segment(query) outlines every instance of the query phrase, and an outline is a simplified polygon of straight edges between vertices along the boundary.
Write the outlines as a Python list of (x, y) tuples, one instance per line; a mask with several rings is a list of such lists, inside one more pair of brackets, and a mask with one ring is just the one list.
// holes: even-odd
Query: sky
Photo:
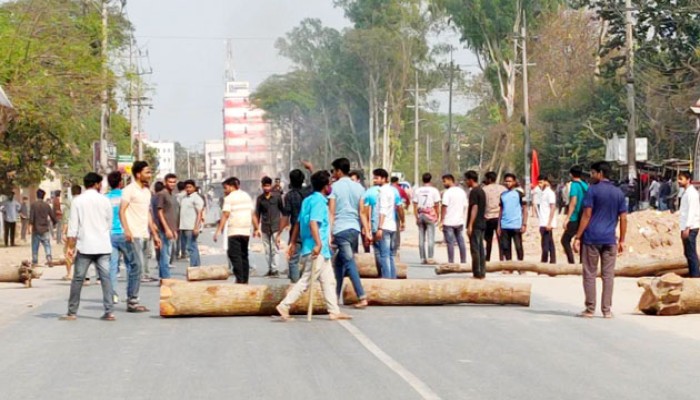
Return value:
[[(341, 29), (350, 25), (342, 10), (333, 7), (333, 0), (128, 0), (125, 11), (134, 25), (137, 44), (142, 53), (139, 62), (145, 71), (153, 71), (143, 77), (153, 88), (150, 102), (153, 107), (143, 118), (143, 129), (151, 140), (176, 141), (195, 149), (208, 139), (220, 139), (222, 135), (222, 120), (221, 113), (226, 63), (227, 38), (233, 41), (233, 62), (237, 80), (250, 81), (252, 90), (270, 75), (291, 71), (290, 61), (278, 55), (273, 43), (306, 18), (320, 18), (326, 26)], [(455, 63), (473, 67), (475, 60), (466, 49), (455, 53)], [(432, 97), (440, 102), (442, 111), (446, 110), (447, 96), (443, 93), (436, 93)], [(468, 101), (457, 99), (454, 109), (464, 111), (469, 106)], [(458, 47), (457, 35), (452, 35), (451, 41)]]

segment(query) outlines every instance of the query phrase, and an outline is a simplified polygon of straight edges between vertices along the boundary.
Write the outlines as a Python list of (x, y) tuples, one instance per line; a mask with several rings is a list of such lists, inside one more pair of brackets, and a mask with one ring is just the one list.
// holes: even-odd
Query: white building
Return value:
[(206, 140), (204, 145), (205, 167), (206, 179), (213, 184), (221, 183), (225, 179), (226, 165), (226, 158), (224, 142), (223, 140)]
[(165, 175), (169, 173), (175, 173), (175, 146), (174, 142), (148, 141), (146, 144), (157, 151), (157, 158), (158, 162), (156, 179), (164, 179)]

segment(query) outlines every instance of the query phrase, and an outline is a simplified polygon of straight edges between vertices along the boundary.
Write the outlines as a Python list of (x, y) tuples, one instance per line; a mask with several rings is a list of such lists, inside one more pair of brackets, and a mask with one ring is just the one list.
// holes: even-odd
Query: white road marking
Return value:
[(398, 375), (414, 389), (423, 399), (430, 400), (439, 400), (440, 398), (431, 388), (384, 351), (349, 321), (339, 321), (340, 324), (351, 334), (369, 351), (383, 363)]

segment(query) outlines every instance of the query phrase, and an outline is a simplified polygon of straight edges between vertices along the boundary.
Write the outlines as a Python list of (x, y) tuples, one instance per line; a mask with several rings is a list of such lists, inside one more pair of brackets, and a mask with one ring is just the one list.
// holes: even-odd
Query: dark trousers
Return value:
[(697, 247), (696, 242), (698, 234), (699, 229), (691, 229), (688, 238), (682, 239), (684, 254), (687, 260), (689, 269), (689, 276), (695, 278), (700, 277), (700, 272), (697, 251)]
[(555, 264), (556, 262), (556, 251), (553, 238), (553, 231), (549, 231), (544, 227), (540, 227), (542, 253), (541, 262)]
[(511, 243), (513, 243), (515, 247), (517, 258), (521, 262), (524, 258), (524, 254), (522, 240), (522, 234), (520, 229), (501, 229), (501, 249), (503, 257), (506, 261), (510, 261), (512, 258), (512, 254)]
[(228, 236), (228, 247), (227, 254), (230, 262), (233, 268), (233, 273), (236, 279), (236, 283), (243, 284), (247, 284), (249, 279), (249, 269), (250, 269), (248, 252), (249, 236), (237, 236)]
[[(486, 229), (484, 233), (485, 237), (486, 247), (486, 261), (491, 261), (491, 255), (494, 235), (496, 235), (497, 246), (500, 240), (497, 235), (498, 221), (498, 217), (493, 219), (486, 219)], [(499, 245), (499, 260), (503, 257)]]
[(7, 248), (8, 244), (8, 239), (11, 246), (15, 246), (16, 223), (17, 222), (12, 222), (4, 221), (4, 243)]
[(472, 266), (472, 273), (475, 278), (485, 278), (485, 261), (484, 238), (485, 230), (474, 229), (469, 237)]
[(577, 233), (579, 226), (579, 221), (571, 221), (567, 223), (565, 231), (561, 239), (561, 243), (567, 256), (567, 260), (569, 264), (575, 264), (575, 259), (573, 251), (571, 244), (572, 240)]
[(21, 239), (22, 241), (26, 241), (28, 230), (28, 219), (24, 218), (22, 218), (21, 221)]

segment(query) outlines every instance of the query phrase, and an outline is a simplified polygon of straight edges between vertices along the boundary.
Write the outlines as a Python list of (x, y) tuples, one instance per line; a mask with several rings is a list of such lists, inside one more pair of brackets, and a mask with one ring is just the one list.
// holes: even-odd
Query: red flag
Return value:
[(532, 152), (531, 175), (531, 182), (532, 188), (536, 187), (538, 184), (539, 180), (538, 180), (540, 173), (540, 169), (538, 155), (537, 151), (533, 149)]

